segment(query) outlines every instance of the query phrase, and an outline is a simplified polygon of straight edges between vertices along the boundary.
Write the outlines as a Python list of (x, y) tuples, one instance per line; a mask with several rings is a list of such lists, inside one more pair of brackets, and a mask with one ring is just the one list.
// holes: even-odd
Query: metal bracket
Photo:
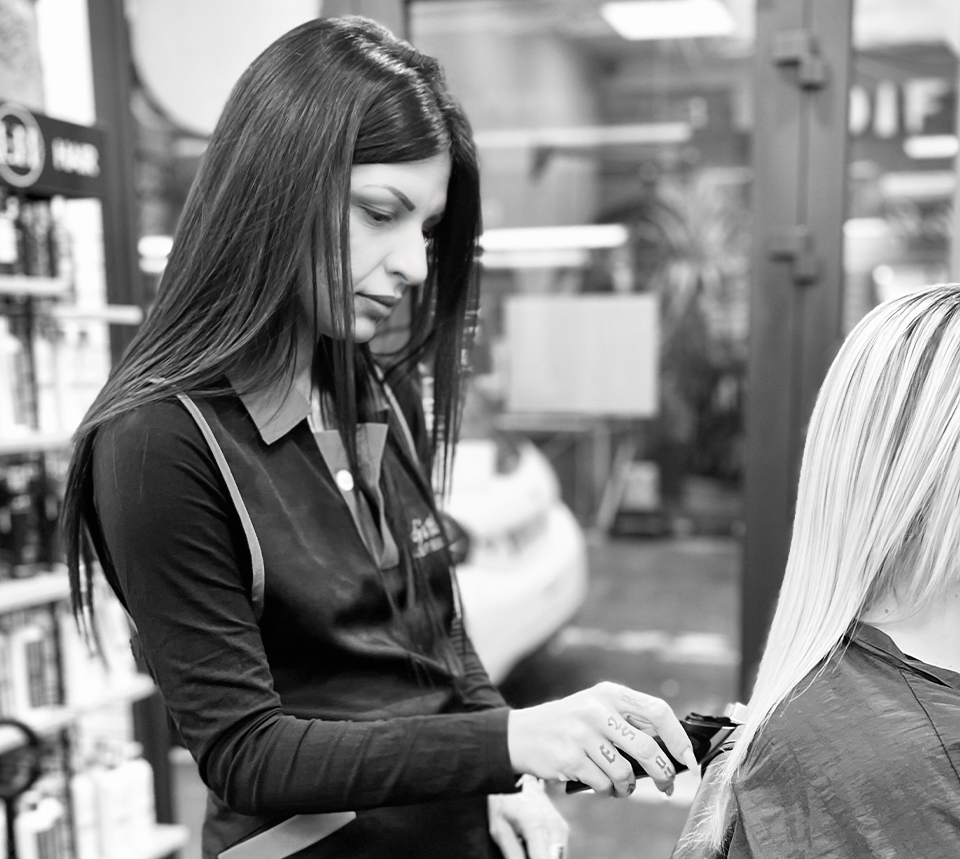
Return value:
[(798, 70), (797, 83), (802, 90), (813, 90), (823, 88), (827, 82), (827, 66), (820, 54), (816, 37), (809, 30), (795, 30), (776, 33), (773, 42), (773, 63), (779, 67), (796, 66)]
[(767, 253), (771, 259), (791, 262), (793, 280), (798, 285), (808, 285), (818, 280), (820, 272), (820, 262), (815, 253), (813, 238), (809, 227), (802, 224), (775, 232), (768, 237), (766, 244)]

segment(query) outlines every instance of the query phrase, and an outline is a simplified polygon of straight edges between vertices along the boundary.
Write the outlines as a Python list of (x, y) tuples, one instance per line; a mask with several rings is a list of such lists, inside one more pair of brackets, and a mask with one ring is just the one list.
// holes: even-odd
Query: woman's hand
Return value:
[(699, 771), (690, 741), (670, 707), (662, 700), (611, 682), (604, 682), (560, 700), (510, 712), (508, 724), (508, 745), (511, 762), (516, 772), (531, 774), (540, 778), (583, 782), (601, 794), (623, 797), (633, 792), (636, 782), (631, 766), (616, 749), (623, 749), (640, 763), (662, 792), (672, 793), (675, 769), (651, 735), (658, 735), (676, 759), (681, 760), (694, 772)]
[(501, 851), (505, 859), (565, 859), (569, 829), (568, 825), (547, 796), (539, 780), (529, 776), (522, 776), (522, 790), (515, 794), (492, 795), (488, 797), (489, 827), (491, 836)]

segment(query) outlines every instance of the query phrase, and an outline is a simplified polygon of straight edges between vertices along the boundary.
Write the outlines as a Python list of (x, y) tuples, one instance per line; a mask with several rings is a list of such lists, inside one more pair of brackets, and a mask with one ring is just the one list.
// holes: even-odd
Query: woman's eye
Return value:
[(382, 224), (390, 222), (393, 218), (392, 213), (370, 208), (364, 208), (364, 212), (370, 221), (376, 224)]

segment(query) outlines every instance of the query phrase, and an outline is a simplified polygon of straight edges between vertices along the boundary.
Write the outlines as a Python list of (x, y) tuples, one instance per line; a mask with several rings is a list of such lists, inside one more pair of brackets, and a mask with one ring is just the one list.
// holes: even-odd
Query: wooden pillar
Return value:
[(749, 697), (786, 564), (805, 429), (818, 390), (842, 337), (842, 245), (847, 167), (847, 112), (850, 75), (853, 0), (757, 0), (756, 111), (754, 138), (754, 246), (746, 436), (746, 528), (741, 607), (741, 697)]

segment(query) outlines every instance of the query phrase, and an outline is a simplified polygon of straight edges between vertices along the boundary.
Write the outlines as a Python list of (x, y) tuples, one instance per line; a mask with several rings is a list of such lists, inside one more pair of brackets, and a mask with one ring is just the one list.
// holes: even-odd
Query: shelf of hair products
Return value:
[(103, 653), (96, 653), (73, 617), (57, 525), (72, 433), (107, 376), (110, 361), (108, 324), (139, 322), (139, 308), (106, 307), (100, 200), (26, 194), (0, 184), (0, 800), (0, 859), (146, 859), (170, 855), (187, 843), (186, 827), (156, 824), (153, 771), (134, 739), (131, 704), (154, 693), (152, 681), (137, 670), (131, 651), (126, 616), (104, 583), (98, 595), (97, 633)]

